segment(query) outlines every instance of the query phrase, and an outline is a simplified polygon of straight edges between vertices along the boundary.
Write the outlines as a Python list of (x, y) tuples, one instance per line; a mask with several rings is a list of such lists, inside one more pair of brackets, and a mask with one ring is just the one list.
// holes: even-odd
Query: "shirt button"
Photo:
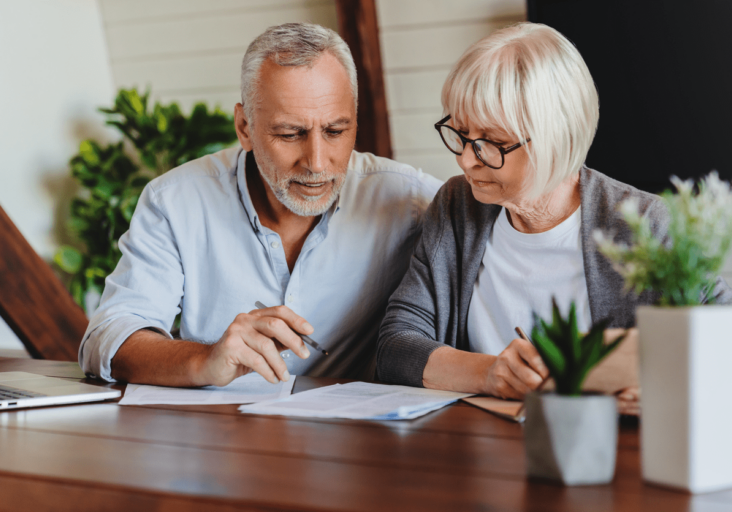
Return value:
[(274, 241), (270, 244), (273, 249), (275, 249), (279, 248), (280, 244), (278, 243), (280, 242)]
[(289, 358), (289, 352), (284, 352), (283, 354), (282, 352), (282, 357), (285, 358)]
[(294, 297), (291, 293), (290, 295), (288, 295), (287, 300), (288, 302), (292, 302), (294, 301)]

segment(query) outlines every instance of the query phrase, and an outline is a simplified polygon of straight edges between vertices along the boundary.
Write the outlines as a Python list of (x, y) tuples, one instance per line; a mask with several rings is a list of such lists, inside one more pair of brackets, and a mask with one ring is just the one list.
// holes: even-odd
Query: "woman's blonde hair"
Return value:
[(469, 121), (486, 130), (501, 129), (521, 141), (532, 140), (525, 146), (534, 172), (530, 196), (535, 197), (552, 190), (568, 177), (578, 172), (583, 164), (596, 132), (599, 115), (599, 100), (594, 82), (584, 61), (575, 46), (556, 30), (543, 24), (522, 23), (498, 31), (472, 45), (453, 67), (442, 89), (442, 104), (446, 114), (451, 114), (456, 125)]

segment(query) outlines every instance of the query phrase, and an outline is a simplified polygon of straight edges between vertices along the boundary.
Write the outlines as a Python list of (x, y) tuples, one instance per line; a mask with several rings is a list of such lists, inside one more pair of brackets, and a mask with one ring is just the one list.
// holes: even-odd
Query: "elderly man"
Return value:
[[(287, 24), (269, 29), (250, 44), (242, 63), (242, 103), (236, 105), (235, 122), (241, 148), (233, 148), (188, 163), (152, 181), (143, 192), (129, 230), (119, 241), (123, 257), (107, 281), (101, 303), (90, 323), (78, 353), (84, 372), (104, 379), (172, 386), (224, 385), (254, 369), (270, 382), (287, 381), (292, 374), (360, 378), (373, 376), (377, 334), (388, 299), (405, 273), (421, 224), (421, 217), (441, 182), (410, 167), (374, 155), (355, 153), (357, 89), (355, 66), (348, 47), (334, 31), (312, 24)], [(330, 354), (309, 350), (298, 334), (312, 335)], [(181, 340), (174, 340), (169, 333), (177, 314), (181, 312)], [(256, 309), (257, 300), (269, 307)]]

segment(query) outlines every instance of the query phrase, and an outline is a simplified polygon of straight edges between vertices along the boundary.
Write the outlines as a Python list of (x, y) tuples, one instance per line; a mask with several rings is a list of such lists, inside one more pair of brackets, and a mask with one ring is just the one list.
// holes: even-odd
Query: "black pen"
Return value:
[[(306, 335), (301, 335), (303, 334), (295, 333), (306, 343), (315, 349), (321, 351), (324, 355), (328, 355), (328, 352), (324, 349), (316, 342), (310, 338)], [(256, 300), (255, 304), (257, 308), (262, 309), (268, 308), (262, 303)]]

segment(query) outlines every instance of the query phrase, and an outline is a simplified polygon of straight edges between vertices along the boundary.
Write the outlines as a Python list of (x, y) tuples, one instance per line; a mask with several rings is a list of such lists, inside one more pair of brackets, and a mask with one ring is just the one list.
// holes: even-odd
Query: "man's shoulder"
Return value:
[(371, 153), (362, 153), (353, 151), (348, 166), (348, 171), (359, 178), (373, 177), (386, 180), (390, 179), (394, 179), (418, 182), (424, 182), (433, 185), (437, 188), (442, 185), (441, 181), (429, 174), (408, 164), (399, 162), (388, 158), (377, 156)]
[(227, 179), (236, 168), (242, 148), (237, 146), (195, 159), (181, 165), (152, 180), (150, 186), (157, 193), (162, 193), (167, 190), (174, 189), (176, 193), (189, 189), (196, 189), (207, 184), (218, 187), (222, 179)]

